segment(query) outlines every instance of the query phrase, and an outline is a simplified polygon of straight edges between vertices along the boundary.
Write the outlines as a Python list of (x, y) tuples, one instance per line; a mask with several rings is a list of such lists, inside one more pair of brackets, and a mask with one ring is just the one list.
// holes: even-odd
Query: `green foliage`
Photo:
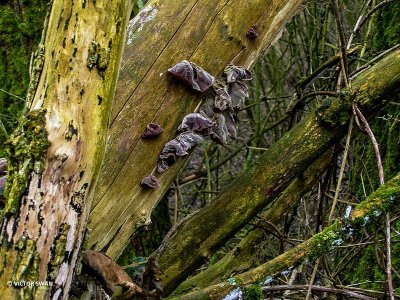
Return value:
[(389, 5), (387, 5), (381, 10), (376, 14), (376, 31), (374, 37), (374, 48), (380, 50), (388, 48), (400, 43), (400, 1), (394, 1)]
[(356, 260), (357, 263), (351, 264), (348, 270), (346, 277), (346, 281), (351, 282), (360, 283), (365, 282), (358, 287), (362, 288), (380, 290), (382, 290), (382, 283), (380, 282), (385, 280), (383, 271), (376, 263), (376, 257), (374, 249), (375, 246), (369, 246), (362, 251), (359, 260)]
[(258, 300), (263, 299), (263, 293), (259, 285), (253, 285), (246, 287), (243, 300)]
[(145, 5), (147, 2), (147, 0), (136, 0), (134, 5), (133, 8), (132, 12), (131, 17), (132, 18), (137, 15), (140, 11)]
[[(26, 92), (29, 82), (29, 66), (31, 54), (39, 42), (44, 20), (48, 7), (49, 0), (15, 0), (13, 1), (6, 1), (0, 5), (0, 55), (2, 58), (0, 61), (0, 89), (18, 96), (25, 99)], [(19, 116), (24, 105), (24, 101), (15, 97), (0, 91), (0, 119), (9, 135), (15, 127)], [(4, 156), (4, 150), (3, 145), (7, 135), (2, 131), (0, 131), (0, 156)]]

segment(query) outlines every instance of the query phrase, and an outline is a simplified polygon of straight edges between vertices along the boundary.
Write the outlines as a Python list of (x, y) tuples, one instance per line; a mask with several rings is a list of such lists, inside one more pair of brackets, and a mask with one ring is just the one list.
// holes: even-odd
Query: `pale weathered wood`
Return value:
[[(0, 299), (12, 299), (20, 297), (24, 299), (61, 298), (68, 299), (68, 293), (89, 214), (91, 201), (104, 153), (108, 121), (124, 44), (124, 37), (131, 7), (130, 1), (124, 0), (71, 1), (53, 0), (44, 42), (39, 48), (28, 98), (29, 104), (23, 130), (21, 126), (11, 138), (9, 165), (9, 182), (6, 187), (7, 203), (0, 252)], [(22, 281), (42, 281), (43, 287), (8, 288), (7, 282)], [(23, 183), (17, 178), (25, 166), (29, 166), (24, 171), (28, 176)], [(17, 153), (15, 149), (24, 152), (23, 156)], [(51, 288), (44, 282), (52, 282)]]
[[(194, 62), (215, 76), (219, 75), (229, 62), (250, 68), (262, 50), (267, 49), (279, 36), (285, 24), (299, 9), (303, 0), (258, 0), (254, 1), (232, 0), (207, 0), (187, 1), (163, 0), (150, 2), (144, 10), (133, 22), (130, 26), (124, 58), (117, 90), (116, 103), (113, 110), (113, 121), (110, 128), (106, 155), (91, 214), (89, 246), (98, 251), (104, 251), (113, 258), (118, 257), (137, 227), (149, 223), (151, 211), (170, 185), (183, 163), (183, 159), (160, 177), (161, 187), (156, 190), (143, 190), (139, 185), (140, 180), (152, 172), (164, 144), (176, 135), (176, 129), (185, 115), (192, 111), (199, 103), (201, 96), (189, 90), (170, 78), (166, 72), (169, 67), (184, 59)], [(166, 131), (160, 138), (151, 141), (139, 139), (148, 122), (159, 123)], [(254, 25), (258, 25), (259, 37), (253, 41), (246, 38), (246, 33)]]

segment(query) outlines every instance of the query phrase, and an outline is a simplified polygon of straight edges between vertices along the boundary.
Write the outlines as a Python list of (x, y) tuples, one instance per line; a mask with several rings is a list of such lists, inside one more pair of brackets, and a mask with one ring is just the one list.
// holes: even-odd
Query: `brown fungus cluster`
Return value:
[[(223, 76), (220, 80), (215, 80), (214, 77), (201, 68), (191, 62), (183, 61), (168, 70), (172, 76), (182, 81), (192, 89), (199, 92), (205, 93), (205, 101), (199, 113), (191, 113), (186, 116), (178, 128), (178, 135), (172, 140), (166, 143), (159, 157), (157, 165), (157, 173), (165, 172), (169, 167), (175, 163), (178, 157), (187, 156), (194, 147), (203, 141), (204, 138), (209, 138), (215, 142), (222, 145), (226, 145), (229, 141), (237, 138), (237, 127), (238, 121), (237, 114), (243, 106), (248, 95), (248, 87), (242, 82), (253, 79), (250, 71), (240, 66), (229, 65), (225, 68)], [(145, 187), (155, 188), (159, 185), (158, 181), (153, 174), (144, 178), (140, 184)], [(156, 124), (149, 124), (147, 130), (150, 125), (155, 126)]]
[(153, 123), (149, 123), (146, 127), (142, 135), (141, 134), (141, 138), (148, 139), (156, 138), (157, 137), (163, 133), (163, 130), (161, 126), (157, 124)]
[(253, 25), (248, 31), (247, 30), (246, 37), (250, 39), (250, 40), (254, 40), (255, 39), (259, 36), (258, 27), (257, 25)]
[(200, 67), (193, 63), (185, 60), (168, 69), (168, 71), (170, 74), (183, 82), (194, 90), (202, 93), (209, 89), (215, 81), (214, 77)]
[(159, 186), (159, 182), (157, 178), (153, 175), (149, 175), (149, 176), (144, 177), (141, 182), (140, 185), (145, 188), (158, 188)]

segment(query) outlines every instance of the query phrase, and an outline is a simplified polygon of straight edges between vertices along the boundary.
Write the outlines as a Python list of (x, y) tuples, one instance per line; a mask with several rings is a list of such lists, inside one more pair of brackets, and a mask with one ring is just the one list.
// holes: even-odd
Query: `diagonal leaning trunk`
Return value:
[(161, 273), (159, 277), (163, 284), (165, 296), (169, 294), (189, 275), (211, 257), (211, 255), (252, 218), (284, 191), (294, 179), (298, 176), (313, 162), (342, 137), (351, 115), (351, 108), (353, 103), (357, 103), (366, 114), (370, 115), (386, 105), (387, 101), (399, 93), (400, 89), (400, 51), (396, 50), (389, 54), (367, 70), (359, 74), (352, 82), (352, 86), (344, 90), (339, 98), (311, 113), (258, 158), (252, 167), (242, 173), (221, 193), (206, 207), (181, 224), (170, 236), (153, 256), (157, 260)]
[[(0, 252), (0, 299), (40, 299), (45, 298), (66, 299), (85, 230), (93, 194), (103, 157), (110, 111), (115, 89), (130, 9), (130, 1), (124, 0), (70, 1), (54, 0), (45, 28), (42, 43), (39, 47), (33, 67), (26, 111), (18, 127), (8, 142), (8, 180), (5, 192), (7, 200), (3, 223)], [(15, 287), (23, 281), (28, 281), (33, 287)]]
[[(231, 0), (154, 0), (149, 2), (139, 15), (131, 21), (128, 30), (127, 43), (117, 87), (116, 100), (113, 109), (105, 160), (102, 169), (91, 212), (89, 247), (97, 251), (103, 251), (115, 259), (120, 255), (136, 228), (150, 222), (150, 213), (171, 184), (185, 160), (181, 160), (160, 176), (160, 188), (155, 190), (144, 190), (139, 184), (142, 178), (150, 174), (156, 165), (158, 156), (166, 142), (175, 137), (177, 128), (185, 115), (193, 111), (202, 97), (175, 83), (166, 73), (167, 69), (183, 60), (192, 61), (217, 77), (230, 62), (250, 68), (261, 52), (266, 49), (278, 38), (285, 25), (300, 8), (304, 0), (257, 0), (253, 1)], [(164, 128), (164, 132), (159, 138), (149, 141), (140, 140), (140, 136), (149, 122), (158, 123)], [(258, 37), (254, 40), (245, 36), (252, 27), (258, 29)]]

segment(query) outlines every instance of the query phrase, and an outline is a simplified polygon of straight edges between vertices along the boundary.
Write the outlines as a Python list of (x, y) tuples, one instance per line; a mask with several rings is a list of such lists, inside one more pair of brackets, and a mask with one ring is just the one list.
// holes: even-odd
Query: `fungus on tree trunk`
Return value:
[(153, 123), (149, 123), (146, 127), (142, 135), (141, 134), (141, 138), (148, 139), (156, 138), (157, 137), (163, 133), (163, 131), (162, 127), (158, 124)]
[[(239, 66), (229, 65), (224, 69), (224, 78), (217, 80), (211, 75), (193, 63), (184, 60), (168, 70), (173, 76), (179, 79), (196, 91), (204, 92), (210, 90), (204, 97), (206, 101), (204, 106), (199, 113), (191, 113), (184, 117), (178, 129), (179, 135), (172, 140), (166, 143), (159, 157), (157, 165), (157, 173), (165, 172), (169, 167), (175, 163), (178, 157), (182, 157), (188, 155), (190, 150), (203, 141), (203, 138), (209, 138), (219, 144), (224, 145), (228, 142), (228, 138), (237, 139), (237, 118), (236, 114), (244, 104), (245, 100), (248, 96), (248, 90), (246, 85), (241, 82), (244, 80), (251, 80), (252, 76), (251, 72), (243, 67)], [(155, 176), (151, 175), (146, 177), (140, 182), (143, 187), (155, 188), (158, 187), (158, 181)], [(153, 129), (150, 123), (142, 136), (146, 134), (147, 130), (150, 134)]]
[(158, 188), (160, 185), (158, 179), (153, 175), (149, 175), (142, 179), (141, 183), (139, 184), (143, 187), (148, 188)]
[(214, 77), (204, 70), (192, 62), (189, 62), (185, 60), (168, 69), (168, 71), (171, 75), (181, 80), (190, 87), (195, 90), (200, 92), (204, 92), (210, 88), (215, 81)]

